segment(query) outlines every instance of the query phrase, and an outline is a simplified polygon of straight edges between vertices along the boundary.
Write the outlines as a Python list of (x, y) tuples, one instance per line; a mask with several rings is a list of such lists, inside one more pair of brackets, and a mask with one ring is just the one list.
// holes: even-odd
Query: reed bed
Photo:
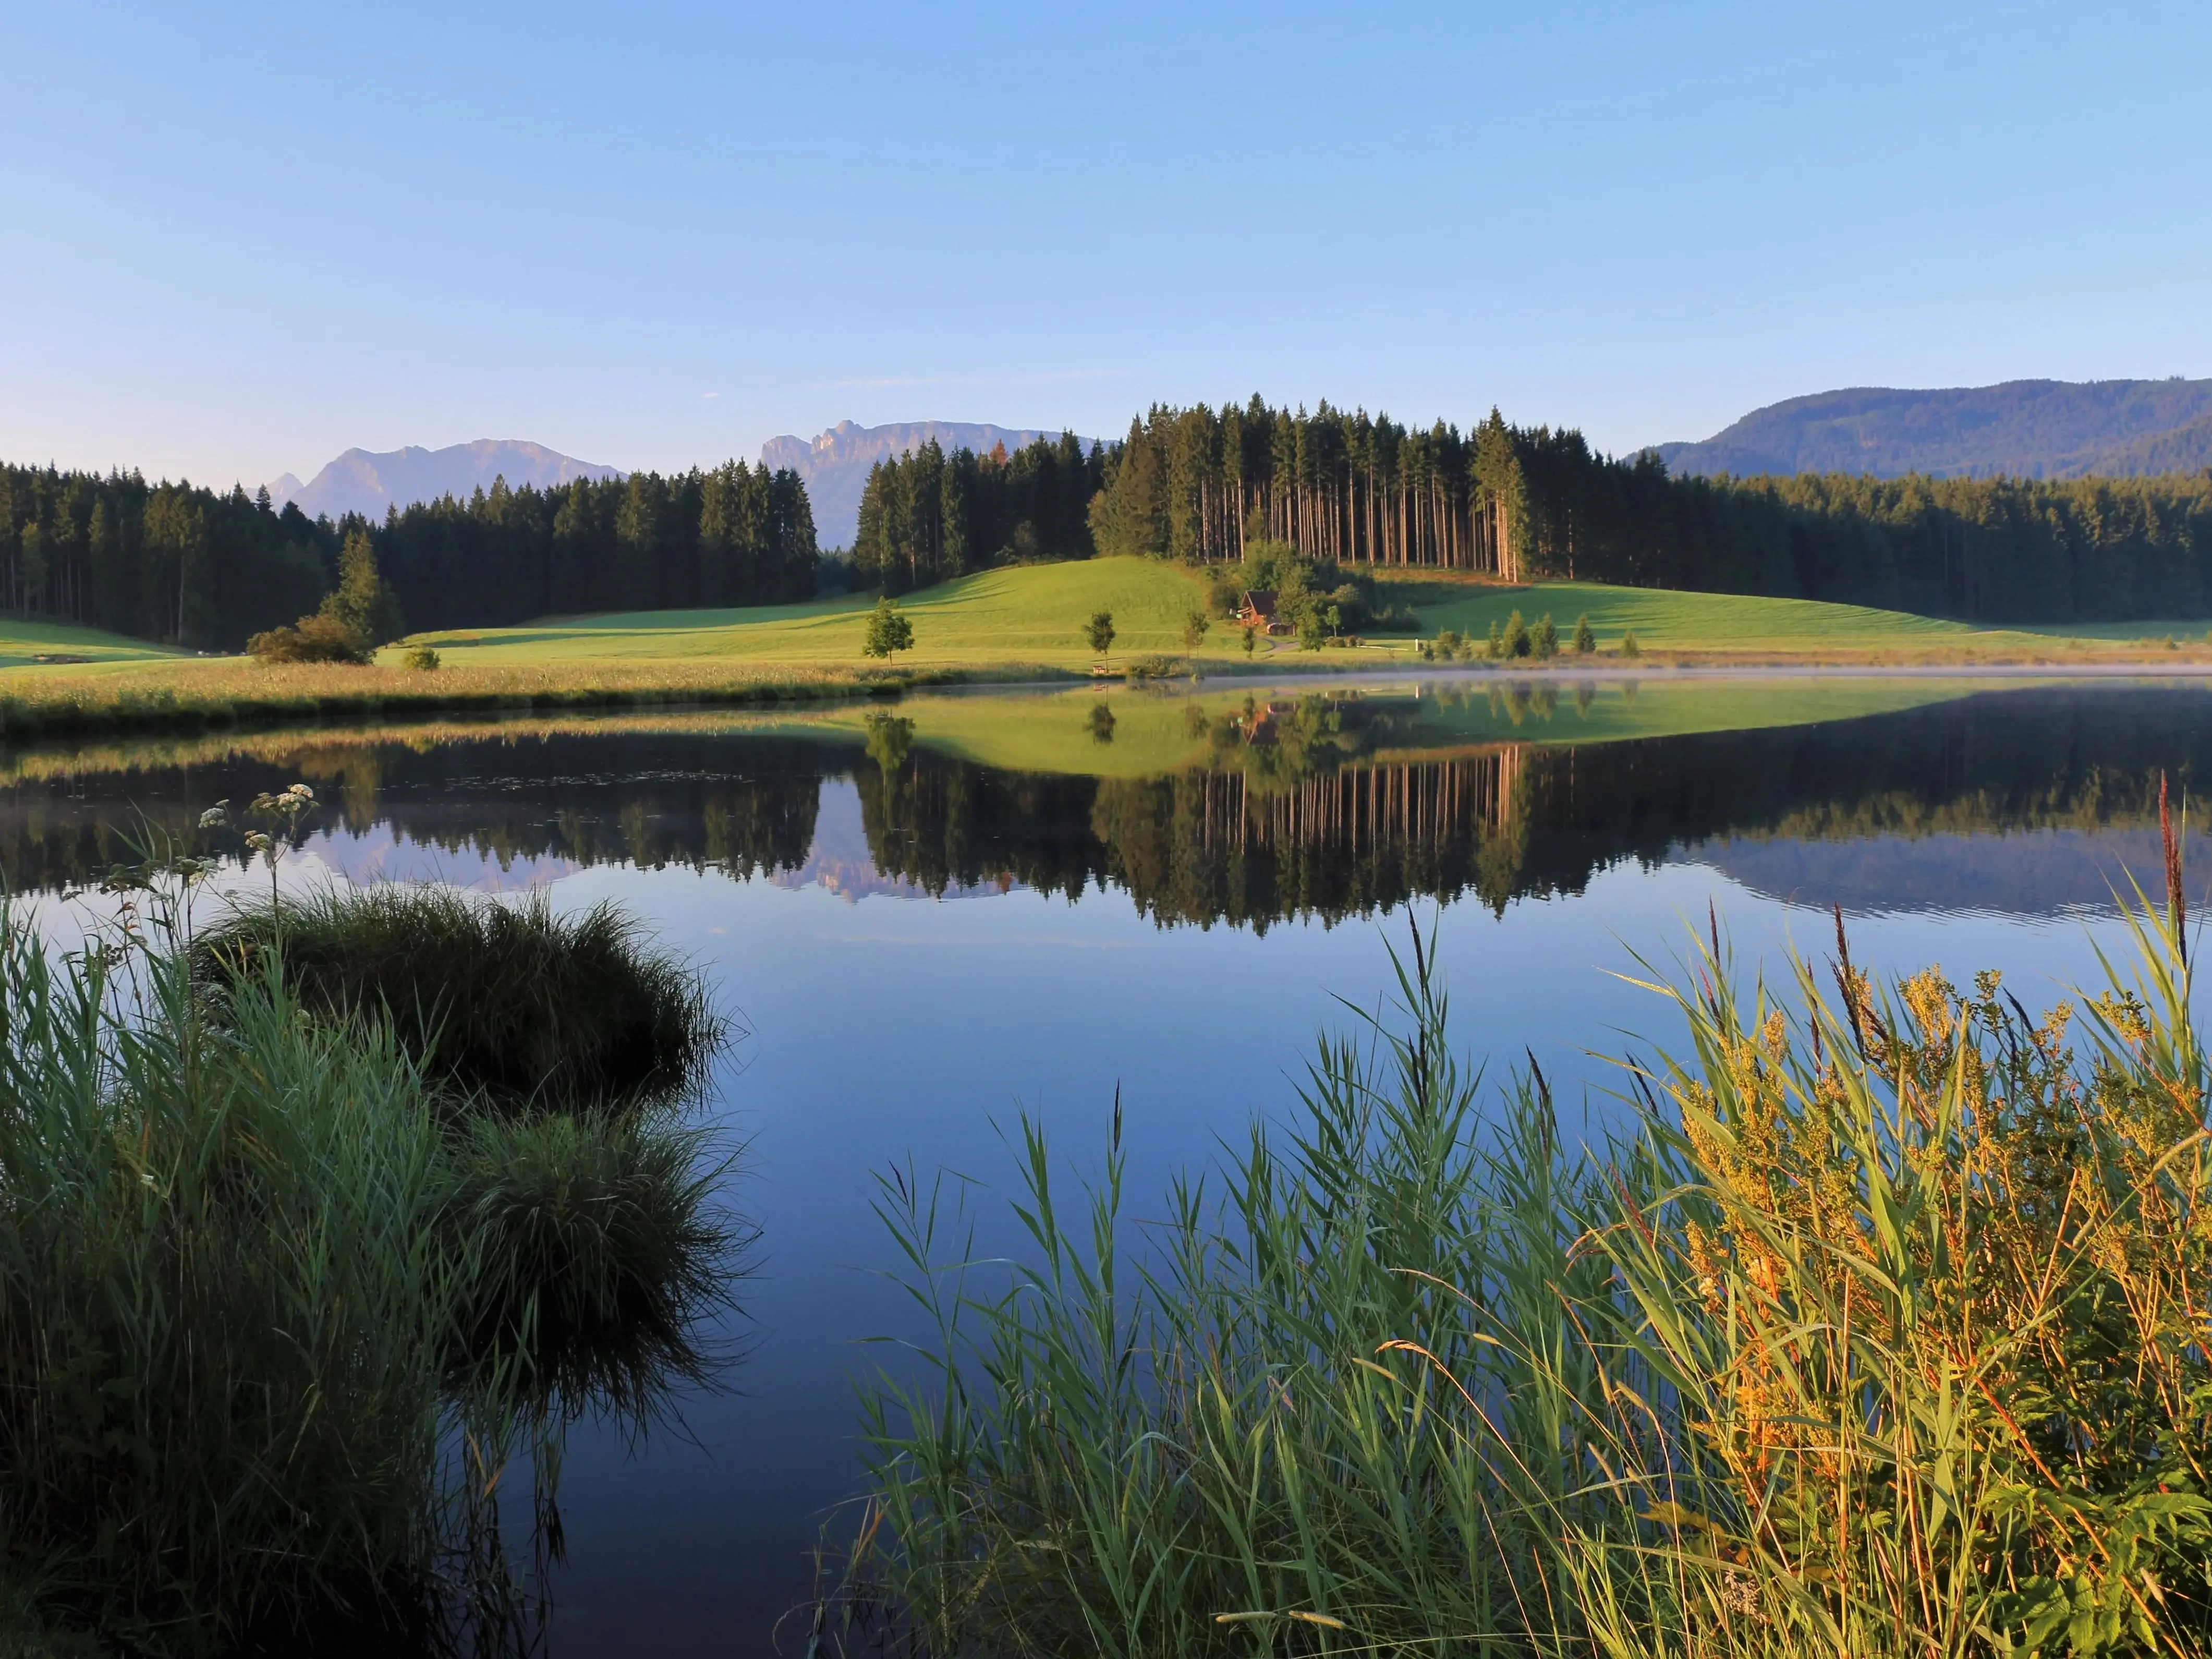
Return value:
[[(181, 1655), (292, 1650), (334, 1621), (377, 1650), (526, 1650), (528, 1589), (507, 1563), (496, 1497), (517, 1463), (548, 1518), (562, 1424), (587, 1411), (646, 1427), (676, 1387), (711, 1382), (717, 1365), (702, 1331), (731, 1306), (747, 1235), (720, 1194), (729, 1164), (659, 1085), (618, 1101), (600, 1088), (589, 1112), (497, 1110), (379, 1005), (306, 998), (276, 944), (244, 970), (210, 975), (143, 926), (59, 960), (0, 905), (0, 1650), (68, 1632), (102, 1647)], [(175, 890), (139, 871), (134, 902), (178, 927)], [(612, 915), (592, 925), (618, 940), (629, 924)], [(687, 981), (682, 1007), (704, 1007)]]
[(919, 1382), (884, 1379), (863, 1393), (875, 1491), (846, 1587), (845, 1613), (873, 1606), (932, 1654), (1147, 1656), (1273, 1653), (1728, 1656), (2195, 1654), (2211, 1650), (2212, 1163), (2205, 1131), (2207, 1060), (2191, 1022), (2176, 856), (2169, 903), (2130, 905), (2138, 961), (2083, 1005), (2033, 1018), (1988, 975), (1963, 994), (1931, 972), (1877, 988), (1839, 951), (1828, 975), (1798, 963), (1785, 996), (1737, 978), (1715, 932), (1660, 989), (1688, 1024), (1683, 1057), (1629, 1066), (1637, 1129), (1594, 1149), (1570, 1147), (1534, 1064), (1493, 1096), (1451, 1048), (1446, 996), (1416, 935), (1395, 1012), (1320, 1046), (1288, 1127), (1259, 1125), (1214, 1173), (1174, 1184), (1147, 1238), (1132, 1241), (1118, 1127), (1102, 1178), (1069, 1202), (1041, 1131), (1025, 1125), (1019, 1145), (1024, 1257), (1015, 1266), (976, 1261), (960, 1188), (896, 1171), (878, 1204), (935, 1331)]

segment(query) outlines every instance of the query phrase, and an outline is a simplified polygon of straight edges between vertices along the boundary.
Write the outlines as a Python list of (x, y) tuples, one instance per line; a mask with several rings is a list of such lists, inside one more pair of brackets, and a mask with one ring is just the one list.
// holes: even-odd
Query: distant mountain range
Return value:
[[(777, 436), (763, 446), (761, 459), (766, 466), (796, 470), (805, 481), (818, 543), (823, 549), (851, 547), (856, 537), (858, 512), (868, 474), (876, 461), (908, 453), (933, 440), (948, 453), (963, 447), (983, 455), (1002, 441), (1010, 453), (1042, 438), (1058, 439), (1060, 432), (1003, 428), (993, 424), (929, 421), (863, 428), (846, 420), (810, 441), (793, 435)], [(1082, 440), (1087, 451), (1091, 440)]]
[(305, 485), (289, 472), (266, 485), (276, 505), (294, 501), (310, 517), (326, 515), (335, 520), (351, 511), (380, 521), (389, 509), (452, 495), (463, 501), (502, 476), (512, 489), (529, 483), (543, 489), (584, 477), (598, 481), (626, 476), (616, 468), (582, 461), (528, 441), (482, 440), (434, 450), (411, 447), (384, 453), (350, 448), (325, 466)]
[(2212, 379), (2160, 380), (2014, 381), (1988, 387), (1920, 390), (1856, 387), (1794, 398), (1753, 411), (1705, 441), (1659, 444), (1655, 450), (1677, 474), (1844, 472), (1893, 477), (1915, 471), (1941, 477), (2021, 476), (2052, 478), (2147, 475), (2212, 466)]

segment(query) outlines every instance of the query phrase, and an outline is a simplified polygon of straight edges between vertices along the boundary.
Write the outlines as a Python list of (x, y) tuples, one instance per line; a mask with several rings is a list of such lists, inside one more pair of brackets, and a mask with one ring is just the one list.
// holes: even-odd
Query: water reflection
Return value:
[[(767, 733), (724, 721), (534, 722), (421, 731), (269, 733), (116, 750), (23, 750), (0, 760), (0, 876), (13, 891), (54, 890), (96, 878), (151, 833), (188, 840), (204, 807), (307, 778), (331, 811), (307, 844), (351, 878), (439, 878), (489, 888), (543, 883), (590, 866), (675, 866), (936, 897), (1023, 888), (1076, 898), (1095, 888), (1118, 888), (1157, 923), (1265, 928), (1291, 917), (1333, 923), (1422, 898), (1475, 896), (1495, 911), (1518, 897), (1577, 893), (1608, 866), (1694, 858), (1771, 895), (1855, 908), (1956, 904), (2031, 914), (2106, 900), (2117, 853), (2148, 871), (2158, 772), (2186, 787), (2212, 767), (2212, 697), (2197, 690), (2114, 685), (1981, 691), (1903, 710), (1794, 726), (1577, 742), (1571, 731), (1497, 737), (1438, 716), (1436, 698), (1382, 695), (1084, 702), (1079, 743), (1050, 765), (995, 763), (987, 744), (937, 740), (927, 711), (870, 711), (817, 726)], [(1492, 725), (1510, 732), (1561, 712), (1555, 688), (1497, 686), (1486, 696)], [(1151, 739), (1161, 765), (1131, 749)]]
[[(709, 971), (758, 1038), (717, 1082), (715, 1121), (757, 1154), (738, 1200), (767, 1241), (736, 1338), (759, 1341), (736, 1389), (685, 1405), (686, 1430), (642, 1449), (582, 1424), (564, 1453), (551, 1650), (562, 1659), (653, 1652), (734, 1652), (804, 1651), (813, 1543), (855, 1484), (850, 1378), (896, 1350), (856, 1340), (908, 1332), (867, 1200), (865, 1170), (907, 1156), (989, 1181), (1007, 1167), (993, 1119), (1033, 1108), (1073, 1160), (1094, 1156), (1118, 1098), (1127, 1112), (1131, 1191), (1154, 1191), (1284, 1100), (1315, 1029), (1388, 981), (1382, 933), (1358, 919), (1405, 900), (1462, 899), (1442, 940), (1473, 1059), (1535, 1054), (1569, 1098), (1601, 1114), (1624, 1031), (1668, 1040), (1648, 997), (1613, 977), (1632, 948), (1661, 958), (1712, 902), (1751, 961), (1832, 936), (1799, 902), (1870, 912), (1852, 937), (1877, 970), (2002, 967), (2033, 1007), (2094, 974), (2094, 924), (2041, 921), (2075, 905), (2102, 906), (2123, 860), (2154, 881), (2156, 774), (2189, 787), (2212, 761), (2212, 692), (2124, 684), (2010, 690), (1795, 682), (1696, 689), (1656, 679), (1644, 684), (1476, 685), (1463, 694), (913, 698), (891, 707), (263, 733), (0, 753), (0, 872), (14, 888), (52, 891), (125, 859), (137, 823), (184, 835), (205, 805), (307, 778), (325, 805), (310, 856), (352, 877), (441, 878), (493, 889), (560, 883), (564, 909), (617, 898)], [(527, 1492), (518, 1484), (508, 1518), (520, 1559)]]

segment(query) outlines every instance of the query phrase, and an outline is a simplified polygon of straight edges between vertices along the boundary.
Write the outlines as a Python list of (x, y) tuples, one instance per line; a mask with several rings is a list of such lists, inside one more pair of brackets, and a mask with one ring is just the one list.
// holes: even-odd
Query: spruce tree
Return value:
[(1559, 650), (1558, 629), (1547, 612), (1540, 621), (1532, 635), (1532, 653), (1538, 659), (1549, 659), (1557, 656)]
[(397, 598), (380, 575), (373, 543), (366, 531), (356, 529), (346, 538), (340, 556), (337, 587), (324, 599), (318, 614), (345, 629), (366, 650), (382, 644), (405, 631)]
[(1572, 648), (1577, 655), (1587, 655), (1594, 653), (1597, 648), (1595, 637), (1586, 613), (1577, 616), (1572, 639)]
[(1534, 640), (1528, 629), (1517, 608), (1509, 617), (1503, 641), (1504, 656), (1515, 659), (1529, 657), (1534, 648)]

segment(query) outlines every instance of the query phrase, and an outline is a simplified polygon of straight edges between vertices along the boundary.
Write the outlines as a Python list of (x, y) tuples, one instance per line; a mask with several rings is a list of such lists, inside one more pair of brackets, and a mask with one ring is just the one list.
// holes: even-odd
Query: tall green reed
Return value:
[(1287, 1129), (1258, 1126), (1212, 1179), (1176, 1182), (1153, 1239), (1132, 1246), (1118, 1134), (1102, 1179), (1067, 1215), (1042, 1131), (1021, 1130), (1023, 1260), (977, 1261), (957, 1192), (900, 1171), (878, 1206), (936, 1333), (921, 1383), (882, 1382), (864, 1395), (876, 1505), (854, 1570), (936, 1653), (1451, 1652), (1680, 1656), (2197, 1652), (2212, 1641), (2204, 1474), (2212, 1449), (2212, 1234), (2203, 1052), (2192, 1030), (2179, 905), (2127, 907), (2138, 963), (2089, 1002), (2087, 1045), (2068, 1042), (2069, 1008), (2035, 1021), (1987, 975), (1965, 996), (1931, 972), (1878, 991), (1839, 949), (1832, 993), (1801, 962), (1788, 998), (1737, 981), (1717, 929), (1662, 991), (1690, 1030), (1682, 1058), (1632, 1066), (1636, 1132), (1587, 1151), (1566, 1146), (1534, 1061), (1485, 1116), (1480, 1076), (1452, 1055), (1446, 1000), (1417, 931), (1393, 1015), (1322, 1044)]
[(173, 958), (141, 963), (143, 1006), (118, 1008), (107, 951), (63, 964), (12, 918), (0, 918), (0, 1522), (10, 1557), (41, 1560), (70, 1603), (139, 1626), (139, 1638), (190, 1646), (309, 1597), (375, 1598), (385, 1582), (426, 1559), (435, 1510), (428, 1487), (443, 1407), (437, 1387), (458, 1291), (472, 1269), (438, 1242), (440, 1133), (425, 1091), (389, 1042), (311, 1026), (277, 988), (234, 999), (230, 1035), (218, 1041), (191, 1014), (188, 976)]

